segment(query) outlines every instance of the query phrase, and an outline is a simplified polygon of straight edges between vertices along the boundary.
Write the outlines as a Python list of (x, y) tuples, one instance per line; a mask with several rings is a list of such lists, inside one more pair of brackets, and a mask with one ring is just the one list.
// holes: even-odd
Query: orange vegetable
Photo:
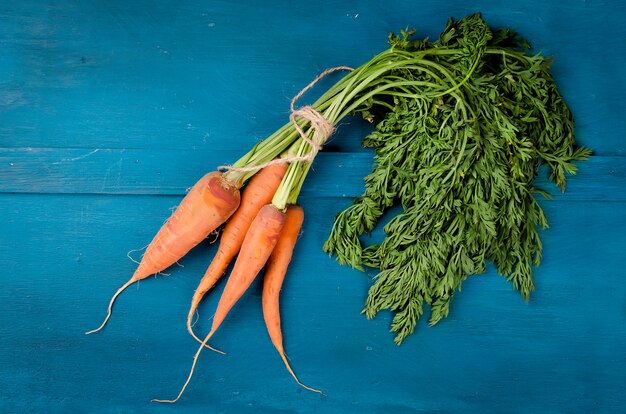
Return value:
[(193, 296), (187, 322), (187, 328), (189, 332), (198, 342), (202, 342), (193, 331), (191, 323), (194, 314), (200, 302), (208, 290), (210, 290), (221, 277), (232, 260), (239, 251), (250, 225), (262, 207), (271, 201), (287, 169), (287, 163), (270, 165), (264, 168), (255, 175), (246, 186), (242, 194), (240, 206), (227, 223), (222, 233), (218, 250), (213, 260), (207, 270)]
[(87, 334), (97, 332), (105, 326), (111, 315), (114, 302), (120, 293), (133, 283), (165, 270), (180, 259), (190, 250), (204, 239), (234, 213), (240, 202), (239, 188), (223, 177), (222, 173), (212, 172), (207, 174), (198, 181), (184, 198), (171, 216), (158, 232), (147, 248), (138, 267), (132, 276), (113, 296), (108, 307), (107, 315), (101, 325)]
[(322, 393), (321, 391), (307, 386), (300, 382), (290, 365), (286, 356), (283, 345), (283, 339), (279, 306), (279, 297), (281, 289), (304, 218), (304, 211), (299, 205), (291, 205), (287, 208), (285, 224), (278, 241), (273, 251), (268, 260), (264, 278), (262, 300), (263, 316), (272, 342), (279, 353), (287, 369), (297, 383), (306, 389), (315, 392)]
[(271, 204), (263, 206), (251, 224), (246, 234), (232, 272), (222, 294), (215, 313), (211, 329), (200, 346), (194, 357), (192, 366), (187, 379), (177, 397), (172, 400), (163, 400), (155, 399), (154, 402), (165, 402), (172, 403), (179, 400), (193, 375), (198, 358), (203, 348), (219, 327), (228, 313), (249, 287), (267, 261), (277, 242), (285, 222), (285, 213)]

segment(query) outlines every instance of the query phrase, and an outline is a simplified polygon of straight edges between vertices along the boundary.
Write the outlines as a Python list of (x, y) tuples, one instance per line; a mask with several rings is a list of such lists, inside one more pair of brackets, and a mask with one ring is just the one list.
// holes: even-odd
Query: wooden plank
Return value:
[[(180, 150), (95, 149), (16, 148), (0, 148), (0, 192), (29, 193), (139, 194), (154, 195), (182, 195), (203, 174), (226, 162), (232, 162), (243, 153), (234, 149), (215, 152)], [(568, 191), (562, 195), (547, 179), (544, 170), (537, 180), (537, 185), (559, 198), (570, 200), (591, 200), (626, 201), (626, 157), (611, 157), (593, 156), (587, 161), (579, 164), (579, 174), (568, 179)], [(372, 167), (372, 152), (349, 153), (320, 152), (303, 192), (324, 197), (356, 197), (362, 193), (363, 178)]]
[[(205, 173), (226, 162), (232, 162), (243, 153), (235, 150), (207, 153), (199, 151), (148, 150), (76, 149), (52, 149), (28, 148), (24, 149), (0, 149), (0, 192), (29, 193), (134, 194), (159, 195), (181, 195)], [(372, 157), (364, 154), (354, 153), (345, 154), (333, 153), (320, 154), (311, 173), (311, 179), (303, 191), (321, 196), (341, 196), (352, 197), (356, 195), (362, 182), (362, 177), (371, 169)]]
[[(191, 295), (216, 248), (205, 242), (169, 271), (172, 276), (149, 278), (121, 295), (107, 329), (99, 335), (86, 336), (82, 333), (100, 323), (110, 295), (130, 274), (134, 267), (125, 252), (146, 244), (177, 200), (176, 196), (150, 197), (145, 196), (0, 194), (0, 269), (0, 411), (5, 412), (153, 412), (174, 410), (192, 413), (209, 411), (222, 412), (272, 412), (366, 413), (417, 412), (588, 412), (619, 413), (626, 402), (624, 370), (626, 363), (626, 286), (623, 282), (623, 252), (626, 247), (626, 203), (554, 201), (545, 207), (552, 227), (543, 232), (544, 263), (534, 271), (538, 287), (527, 305), (502, 277), (492, 272), (468, 279), (453, 301), (450, 317), (431, 329), (421, 320), (415, 333), (400, 347), (393, 345), (387, 312), (368, 322), (360, 313), (370, 280), (366, 274), (340, 266), (320, 250), (331, 226), (333, 213), (349, 200), (303, 196), (306, 219), (282, 294), (281, 305), (287, 352), (302, 381), (326, 390), (327, 398), (300, 390), (285, 370), (265, 332), (260, 307), (260, 286), (257, 282), (228, 317), (212, 344), (228, 352), (224, 357), (207, 351), (200, 358), (196, 375), (177, 407), (152, 406), (149, 398), (173, 396), (183, 382), (197, 345), (185, 331), (184, 323)], [(197, 331), (205, 332), (222, 289), (222, 281), (201, 306)]]
[[(385, 48), (388, 32), (414, 26), (421, 37), (437, 37), (450, 14), (458, 17), (479, 10), (460, 2), (445, 5), (425, 4), (417, 9), (411, 1), (361, 5), (339, 2), (326, 3), (311, 15), (302, 4), (284, 8), (278, 1), (262, 6), (253, 2), (221, 3), (215, 4), (193, 1), (173, 8), (140, 2), (62, 2), (53, 7), (42, 1), (2, 2), (0, 37), (0, 146), (23, 147), (148, 148), (158, 139), (160, 148), (213, 150), (227, 147), (229, 139), (262, 138), (285, 122), (290, 98), (324, 69), (339, 65), (360, 65)], [(625, 155), (626, 102), (618, 91), (626, 90), (626, 75), (623, 69), (626, 53), (622, 34), (606, 35), (606, 28), (620, 28), (626, 8), (623, 2), (559, 1), (537, 6), (536, 2), (490, 4), (481, 11), (494, 27), (512, 27), (528, 38), (537, 50), (555, 57), (554, 72), (565, 98), (575, 113), (580, 141), (602, 155)], [(329, 86), (335, 76), (311, 92), (313, 97)], [(270, 12), (272, 24), (257, 16)]]

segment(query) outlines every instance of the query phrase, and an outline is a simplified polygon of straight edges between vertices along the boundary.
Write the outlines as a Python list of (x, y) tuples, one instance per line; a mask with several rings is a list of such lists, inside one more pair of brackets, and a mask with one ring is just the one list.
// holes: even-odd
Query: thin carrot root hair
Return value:
[(181, 397), (192, 378), (194, 373), (198, 358), (203, 348), (208, 345), (208, 341), (213, 335), (216, 329), (212, 329), (205, 338), (202, 342), (194, 356), (192, 365), (189, 373), (187, 378), (178, 395), (173, 399), (152, 399), (151, 402), (166, 403), (176, 403)]
[[(196, 306), (193, 311), (189, 313), (187, 323), (187, 329), (189, 333), (197, 342), (201, 344), (205, 342), (197, 336), (193, 330), (192, 327), (198, 322), (199, 318), (199, 313)], [(211, 346), (207, 344), (203, 345), (208, 348), (224, 355), (227, 353), (222, 351), (217, 351), (216, 349)], [(196, 321), (192, 323), (193, 315), (197, 316), (197, 317)]]
[(112, 314), (112, 308), (114, 303), (116, 299), (126, 288), (138, 280), (132, 279), (129, 280), (117, 290), (110, 300), (107, 311), (107, 315), (101, 325), (97, 328), (93, 330), (84, 333), (87, 335), (98, 332), (105, 326)]
[(131, 256), (131, 252), (132, 253), (144, 250), (149, 246), (149, 244), (137, 249), (133, 249), (127, 252), (127, 256), (130, 260), (136, 264), (140, 264), (140, 262), (135, 259)]
[[(127, 287), (136, 282), (140, 281), (135, 279), (131, 279), (128, 281), (117, 290), (111, 299), (107, 310), (107, 314), (104, 320), (98, 328), (85, 332), (86, 335), (92, 334), (98, 332), (103, 329), (108, 321), (112, 314), (112, 308), (114, 303), (117, 298)], [(204, 345), (211, 350), (220, 354), (225, 355), (226, 353), (207, 344)]]
[(195, 318), (195, 320), (191, 321), (194, 318), (190, 318), (189, 320), (190, 324), (191, 327), (195, 326), (195, 325), (199, 320), (199, 312), (196, 310), (193, 315)]
[[(187, 325), (187, 329), (189, 333), (194, 339), (200, 343), (204, 342), (197, 336), (193, 330), (193, 326), (196, 324), (199, 319), (199, 314), (196, 307), (196, 309), (188, 316)], [(195, 322), (192, 323), (192, 313), (198, 316), (198, 317)]]
[(218, 240), (220, 236), (221, 230), (217, 229), (215, 230), (208, 235), (210, 236), (207, 237), (209, 244), (213, 244)]
[(288, 361), (288, 359), (286, 355), (284, 350), (279, 350), (279, 353), (288, 371), (294, 379), (295, 380), (297, 384), (310, 391), (318, 393), (322, 395), (326, 395), (323, 391), (310, 387), (301, 382), (291, 367)]

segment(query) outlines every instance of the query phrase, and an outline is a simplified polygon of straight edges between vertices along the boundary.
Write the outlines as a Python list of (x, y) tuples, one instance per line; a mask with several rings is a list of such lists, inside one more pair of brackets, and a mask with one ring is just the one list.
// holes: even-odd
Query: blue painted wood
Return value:
[(309, 2), (295, 2), (285, 6), (282, 1), (205, 2), (189, 0), (184, 6), (148, 1), (62, 1), (53, 6), (42, 0), (27, 0), (2, 3), (0, 82), (2, 86), (0, 121), (0, 145), (13, 147), (152, 148), (156, 141), (159, 148), (211, 150), (229, 139), (262, 138), (284, 122), (289, 100), (321, 70), (338, 65), (360, 65), (386, 47), (386, 34), (412, 25), (424, 36), (436, 37), (448, 17), (481, 11), (492, 25), (513, 27), (530, 39), (536, 50), (555, 55), (554, 72), (563, 93), (577, 116), (581, 142), (593, 147), (597, 153), (606, 155), (625, 154), (626, 144), (624, 140), (626, 104), (618, 92), (626, 88), (622, 65), (626, 48), (622, 26), (626, 5), (621, 0), (603, 1), (598, 0), (503, 2), (491, 0), (468, 3), (460, 0), (442, 2), (428, 1), (417, 4), (410, 1), (354, 3), (347, 1), (321, 1), (312, 13)]
[[(618, 1), (495, 2), (373, 2), (319, 1), (313, 9), (310, 2), (244, 2), (59, 1), (27, 0), (0, 4), (0, 284), (0, 412), (91, 413), (195, 412), (252, 413), (394, 413), (425, 412), (468, 413), (620, 413), (626, 403), (626, 290), (622, 255), (626, 247), (625, 122), (626, 5)], [(260, 308), (260, 286), (256, 283), (219, 331), (214, 343), (229, 355), (202, 354), (196, 375), (183, 400), (173, 407), (150, 404), (149, 398), (174, 396), (186, 374), (197, 344), (186, 335), (184, 321), (191, 294), (216, 248), (207, 241), (191, 252), (169, 276), (148, 279), (121, 296), (109, 327), (99, 336), (82, 335), (102, 318), (110, 294), (131, 275), (133, 264), (124, 255), (146, 244), (195, 178), (216, 165), (229, 162), (286, 121), (289, 99), (322, 69), (341, 64), (358, 65), (384, 48), (387, 32), (414, 25), (422, 35), (436, 36), (449, 15), (459, 16), (480, 10), (492, 25), (516, 27), (539, 50), (555, 55), (554, 74), (576, 116), (578, 140), (596, 151), (562, 195), (545, 185), (557, 198), (541, 201), (552, 227), (543, 232), (544, 261), (536, 271), (537, 290), (527, 305), (494, 270), (468, 280), (455, 298), (450, 317), (431, 329), (422, 320), (415, 335), (396, 348), (388, 331), (389, 313), (368, 322), (360, 313), (371, 276), (338, 265), (320, 250), (335, 215), (358, 193), (372, 161), (357, 141), (369, 130), (366, 124), (349, 119), (317, 161), (301, 201), (308, 215), (281, 299), (287, 351), (302, 380), (327, 392), (326, 398), (303, 391), (289, 378), (265, 333)], [(201, 307), (198, 328), (206, 331), (223, 282)], [(334, 80), (326, 79), (317, 92)]]
[[(31, 193), (108, 194), (183, 195), (202, 175), (227, 161), (236, 160), (242, 151), (230, 149), (206, 154), (200, 151), (184, 150), (106, 149), (0, 148), (0, 165), (5, 166), (0, 171), (0, 192)], [(541, 169), (535, 185), (551, 194), (556, 198), (574, 201), (596, 200), (617, 201), (626, 201), (626, 164), (621, 156), (594, 156), (580, 165), (576, 175), (568, 177), (568, 192), (562, 193), (548, 178), (547, 169)], [(320, 197), (356, 197), (362, 194), (363, 177), (371, 170), (373, 163), (372, 152), (330, 152), (326, 150), (317, 156), (304, 189), (303, 194), (315, 194)], [(332, 142), (343, 143), (343, 137)]]

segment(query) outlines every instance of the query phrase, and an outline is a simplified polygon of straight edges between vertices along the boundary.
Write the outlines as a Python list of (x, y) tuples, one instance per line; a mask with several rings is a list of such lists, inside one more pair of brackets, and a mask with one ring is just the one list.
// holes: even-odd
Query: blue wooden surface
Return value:
[[(433, 2), (275, 2), (37, 1), (0, 2), (0, 376), (0, 412), (91, 413), (196, 412), (245, 413), (407, 413), (411, 412), (506, 413), (624, 413), (626, 380), (626, 290), (624, 264), (626, 241), (626, 74), (626, 7), (621, 1)], [(578, 141), (594, 149), (594, 156), (569, 183), (568, 192), (542, 204), (552, 226), (543, 233), (544, 261), (536, 271), (537, 290), (527, 305), (494, 270), (468, 280), (454, 301), (450, 317), (431, 329), (422, 320), (416, 333), (396, 348), (388, 331), (389, 313), (368, 322), (360, 313), (369, 283), (367, 275), (340, 266), (320, 251), (336, 211), (350, 204), (371, 164), (371, 157), (358, 146), (368, 127), (356, 120), (346, 121), (316, 163), (301, 201), (308, 215), (281, 299), (287, 351), (303, 382), (326, 390), (325, 398), (302, 390), (288, 377), (265, 332), (260, 311), (260, 286), (256, 283), (220, 329), (213, 344), (229, 352), (224, 357), (206, 351), (185, 397), (175, 406), (154, 405), (149, 398), (174, 396), (186, 374), (197, 344), (186, 335), (184, 322), (190, 297), (216, 247), (206, 242), (193, 251), (168, 276), (148, 279), (121, 296), (109, 325), (101, 335), (82, 335), (100, 321), (110, 295), (134, 270), (125, 253), (146, 244), (184, 192), (203, 173), (236, 157), (287, 120), (289, 99), (323, 69), (338, 65), (359, 65), (384, 48), (387, 32), (414, 25), (421, 35), (436, 37), (449, 15), (457, 17), (479, 10), (492, 26), (515, 28), (532, 41), (535, 49), (555, 56), (554, 74), (576, 117)], [(223, 282), (201, 307), (200, 329), (206, 330)]]

